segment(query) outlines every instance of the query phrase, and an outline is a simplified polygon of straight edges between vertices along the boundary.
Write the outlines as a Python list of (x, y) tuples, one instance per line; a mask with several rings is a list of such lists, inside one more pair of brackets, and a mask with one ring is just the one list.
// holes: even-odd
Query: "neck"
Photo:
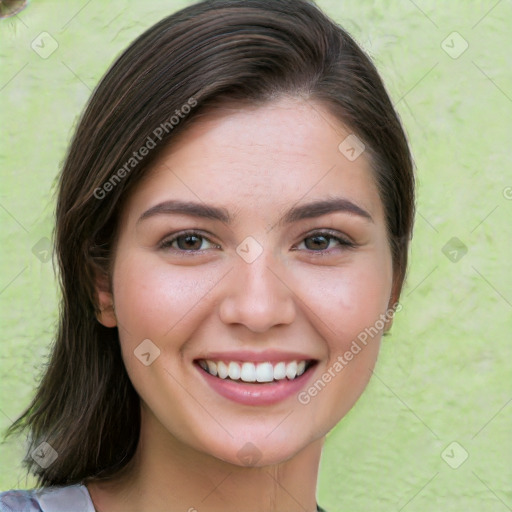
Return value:
[(289, 459), (278, 464), (259, 467), (246, 467), (231, 464), (194, 449), (182, 443), (167, 432), (143, 423), (136, 452), (129, 464), (118, 476), (107, 481), (89, 481), (87, 485), (97, 512), (152, 512), (164, 510), (195, 512), (237, 512), (241, 510), (249, 512), (316, 512), (316, 486), (321, 453), (324, 437), (314, 441)]

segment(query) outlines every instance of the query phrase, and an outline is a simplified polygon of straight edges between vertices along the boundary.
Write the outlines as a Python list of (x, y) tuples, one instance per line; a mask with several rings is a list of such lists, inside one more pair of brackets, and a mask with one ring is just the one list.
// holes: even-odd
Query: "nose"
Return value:
[(248, 263), (241, 258), (235, 262), (235, 268), (229, 273), (229, 277), (225, 285), (219, 311), (220, 318), (226, 324), (241, 324), (256, 333), (262, 333), (274, 326), (292, 324), (296, 314), (296, 308), (292, 284), (288, 282), (281, 266), (277, 264), (265, 250), (254, 262)]

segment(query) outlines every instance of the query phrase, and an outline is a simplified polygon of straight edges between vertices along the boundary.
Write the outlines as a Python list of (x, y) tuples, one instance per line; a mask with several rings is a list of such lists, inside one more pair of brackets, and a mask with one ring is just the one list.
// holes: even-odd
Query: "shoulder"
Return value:
[(0, 512), (95, 512), (92, 501), (86, 487), (82, 485), (70, 485), (72, 486), (54, 487), (49, 487), (37, 489), (25, 490), (11, 490), (0, 493)]
[(34, 491), (20, 490), (11, 490), (0, 493), (0, 512), (39, 512), (42, 511), (34, 496)]

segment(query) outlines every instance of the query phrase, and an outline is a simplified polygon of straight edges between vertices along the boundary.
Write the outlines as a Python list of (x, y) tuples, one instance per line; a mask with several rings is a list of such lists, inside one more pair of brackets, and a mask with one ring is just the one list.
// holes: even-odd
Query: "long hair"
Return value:
[[(209, 0), (192, 5), (160, 21), (137, 38), (112, 65), (95, 90), (82, 115), (69, 148), (59, 181), (56, 211), (55, 248), (62, 297), (58, 330), (48, 363), (33, 400), (23, 414), (8, 428), (7, 435), (27, 431), (29, 444), (24, 464), (37, 478), (38, 485), (65, 485), (82, 482), (86, 478), (110, 478), (124, 468), (134, 455), (140, 432), (140, 401), (123, 365), (117, 328), (107, 328), (98, 323), (95, 278), (98, 274), (109, 280), (119, 213), (129, 190), (134, 188), (164, 148), (180, 133), (215, 106), (232, 102), (258, 106), (285, 95), (320, 102), (365, 144), (384, 209), (387, 233), (393, 260), (393, 293), (398, 300), (406, 273), (408, 250), (415, 210), (413, 162), (404, 131), (374, 64), (344, 29), (327, 17), (314, 3), (303, 0)], [(36, 464), (32, 455), (37, 447), (51, 451), (52, 464)]]

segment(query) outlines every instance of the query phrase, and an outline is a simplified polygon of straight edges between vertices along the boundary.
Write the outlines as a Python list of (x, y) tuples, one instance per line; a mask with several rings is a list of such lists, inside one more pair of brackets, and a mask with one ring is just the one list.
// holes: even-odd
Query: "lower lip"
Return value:
[(262, 406), (274, 404), (282, 401), (299, 392), (312, 374), (315, 365), (311, 366), (304, 374), (292, 380), (285, 379), (268, 383), (246, 383), (242, 381), (235, 381), (228, 379), (221, 379), (210, 374), (196, 364), (198, 370), (209, 385), (220, 395), (235, 402), (246, 405), (260, 405)]

